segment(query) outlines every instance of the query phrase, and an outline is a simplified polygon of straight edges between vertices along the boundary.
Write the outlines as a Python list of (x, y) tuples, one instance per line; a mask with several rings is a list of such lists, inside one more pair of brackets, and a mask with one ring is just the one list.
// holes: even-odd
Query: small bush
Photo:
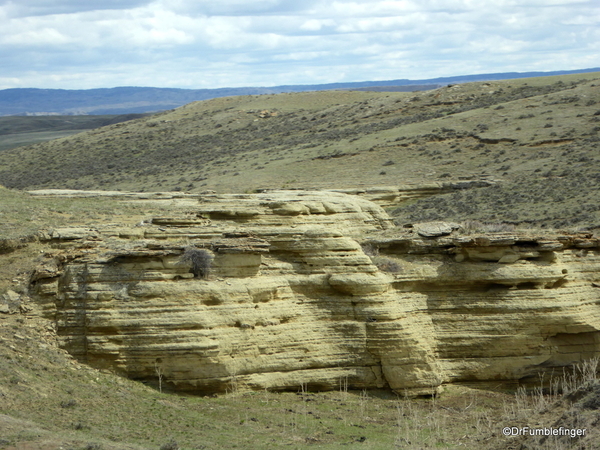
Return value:
[(398, 273), (402, 271), (401, 265), (395, 260), (391, 258), (379, 255), (379, 248), (374, 245), (370, 243), (362, 244), (362, 249), (365, 254), (370, 257), (373, 264), (380, 270), (384, 272), (393, 273)]
[(375, 245), (368, 243), (369, 244), (364, 244), (361, 246), (363, 251), (366, 255), (371, 257), (380, 255), (379, 254), (379, 249)]
[(94, 443), (89, 443), (84, 447), (85, 449), (86, 450), (102, 450), (102, 446), (100, 444)]
[(60, 406), (63, 408), (67, 409), (68, 408), (72, 408), (76, 406), (77, 406), (77, 401), (73, 399), (69, 399), (71, 400), (62, 401), (60, 402)]
[(178, 443), (174, 440), (170, 440), (170, 441), (162, 445), (161, 444), (160, 450), (179, 450), (180, 447), (179, 447)]
[(206, 250), (193, 247), (186, 247), (180, 261), (182, 263), (191, 263), (190, 273), (193, 273), (196, 278), (202, 278), (206, 279), (208, 277), (213, 258), (211, 254)]
[(402, 267), (398, 262), (393, 259), (387, 257), (377, 256), (371, 258), (376, 267), (380, 270), (384, 272), (393, 273), (398, 273), (402, 271)]

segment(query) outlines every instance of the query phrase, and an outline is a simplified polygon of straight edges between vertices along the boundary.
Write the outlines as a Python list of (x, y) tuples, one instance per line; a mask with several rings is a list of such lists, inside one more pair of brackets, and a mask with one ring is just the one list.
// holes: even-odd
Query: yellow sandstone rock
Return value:
[[(539, 376), (598, 354), (600, 345), (600, 251), (598, 239), (585, 234), (495, 234), (471, 236), (459, 235), (454, 225), (437, 224), (397, 230), (383, 209), (365, 198), (340, 192), (281, 191), (239, 195), (204, 194), (195, 204), (197, 219), (161, 217), (142, 227), (55, 230), (45, 238), (68, 255), (40, 268), (32, 277), (32, 290), (57, 324), (63, 347), (81, 360), (95, 367), (114, 370), (136, 379), (158, 380), (184, 392), (211, 392), (242, 388), (279, 390), (298, 389), (302, 383), (313, 389), (388, 387), (404, 395), (430, 394), (446, 383), (494, 383), (539, 380)], [(211, 262), (208, 277), (197, 277), (183, 254), (190, 247)]]

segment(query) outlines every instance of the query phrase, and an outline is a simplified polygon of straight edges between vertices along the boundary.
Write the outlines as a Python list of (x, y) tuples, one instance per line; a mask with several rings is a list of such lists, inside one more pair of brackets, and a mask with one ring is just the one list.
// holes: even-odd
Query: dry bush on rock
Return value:
[(394, 259), (382, 256), (377, 256), (371, 258), (373, 262), (378, 269), (384, 272), (393, 273), (398, 273), (402, 271), (401, 265)]
[(207, 278), (212, 264), (213, 256), (206, 250), (193, 247), (186, 247), (179, 263), (190, 263), (191, 265), (190, 272), (193, 273), (195, 278)]

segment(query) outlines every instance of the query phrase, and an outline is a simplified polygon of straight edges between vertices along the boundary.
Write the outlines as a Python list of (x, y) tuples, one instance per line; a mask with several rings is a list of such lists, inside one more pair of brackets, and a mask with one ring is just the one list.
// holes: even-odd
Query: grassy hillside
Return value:
[[(29, 274), (53, 249), (25, 238), (41, 228), (137, 221), (160, 213), (152, 204), (137, 208), (110, 198), (91, 199), (39, 198), (14, 189), (60, 188), (91, 188), (131, 190), (248, 191), (264, 188), (349, 188), (470, 179), (496, 180), (495, 186), (454, 192), (402, 204), (393, 211), (399, 223), (433, 219), (476, 220), (548, 227), (600, 227), (600, 175), (599, 168), (600, 74), (581, 75), (448, 86), (434, 91), (413, 93), (336, 91), (227, 98), (195, 103), (154, 116), (108, 126), (49, 142), (0, 152), (0, 182), (13, 190), (0, 186), (0, 296), (13, 291), (24, 298), (20, 313), (0, 315), (0, 449), (72, 449), (76, 450), (320, 448), (409, 449), (434, 448), (494, 449), (517, 448), (598, 448), (599, 388), (594, 376), (566, 396), (482, 391), (465, 386), (451, 386), (440, 398), (407, 400), (385, 391), (347, 392), (342, 384), (337, 392), (309, 393), (300, 385), (297, 393), (243, 392), (233, 381), (228, 394), (213, 398), (173, 395), (148, 386), (79, 364), (57, 346), (54, 326), (25, 295)], [(590, 428), (586, 441), (537, 442), (526, 438), (507, 438), (500, 434), (503, 426), (561, 426)]]
[(241, 192), (264, 188), (348, 188), (485, 178), (498, 181), (494, 187), (453, 193), (403, 205), (394, 212), (400, 222), (437, 219), (499, 221), (549, 227), (600, 226), (599, 163), (600, 73), (552, 77), (463, 84), (417, 93), (334, 91), (222, 98), (190, 104), (155, 116), (93, 130), (70, 137), (0, 153), (0, 184), (17, 189), (55, 188), (200, 191), (211, 188), (220, 192)]

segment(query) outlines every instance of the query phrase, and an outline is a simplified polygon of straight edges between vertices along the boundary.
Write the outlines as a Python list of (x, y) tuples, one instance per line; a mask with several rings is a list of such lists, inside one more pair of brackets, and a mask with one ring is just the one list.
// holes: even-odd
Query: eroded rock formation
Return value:
[[(181, 391), (213, 392), (241, 386), (269, 390), (297, 389), (302, 383), (313, 389), (390, 387), (400, 393), (427, 394), (446, 383), (470, 382), (508, 383), (540, 376), (598, 354), (600, 347), (600, 241), (589, 234), (543, 233), (494, 233), (466, 236), (453, 224), (394, 228), (385, 211), (367, 199), (338, 192), (281, 191), (242, 195), (204, 195), (199, 198), (181, 198), (190, 213), (157, 218), (137, 226), (53, 230), (43, 237), (55, 247), (52, 258), (32, 276), (32, 292), (56, 321), (63, 346), (80, 360), (98, 368), (112, 369), (135, 379), (160, 380)], [(213, 257), (208, 278), (195, 276), (183, 254), (189, 248), (207, 252)]]

